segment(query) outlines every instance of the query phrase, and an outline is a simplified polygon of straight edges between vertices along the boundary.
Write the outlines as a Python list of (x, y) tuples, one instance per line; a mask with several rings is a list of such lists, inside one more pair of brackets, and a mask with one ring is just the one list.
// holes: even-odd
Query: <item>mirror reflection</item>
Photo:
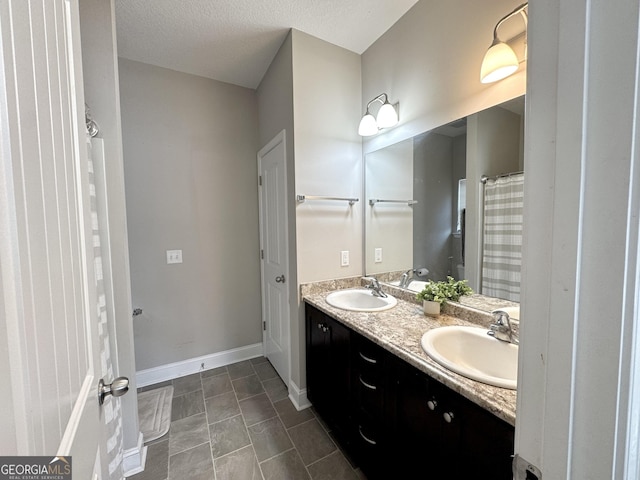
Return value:
[(383, 281), (416, 291), (421, 290), (427, 280), (445, 280), (447, 276), (467, 280), (475, 291), (484, 295), (519, 302), (523, 184), (523, 169), (524, 97), (520, 97), (434, 129), (401, 142), (365, 155), (365, 266), (367, 275), (374, 275)]

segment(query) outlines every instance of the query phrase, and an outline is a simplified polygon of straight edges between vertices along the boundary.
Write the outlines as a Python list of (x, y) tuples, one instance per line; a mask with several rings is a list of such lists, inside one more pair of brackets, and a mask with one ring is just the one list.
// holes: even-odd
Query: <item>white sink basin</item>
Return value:
[(475, 380), (495, 386), (516, 390), (517, 379), (518, 346), (498, 340), (488, 335), (486, 329), (463, 326), (447, 326), (432, 329), (424, 334), (421, 340), (422, 347), (429, 357), (443, 366), (459, 374)]
[(366, 312), (374, 312), (383, 311), (394, 307), (397, 303), (396, 298), (388, 294), (386, 298), (374, 296), (371, 290), (365, 289), (346, 289), (333, 292), (326, 297), (326, 302), (337, 308), (351, 311)]
[[(427, 282), (426, 281), (416, 280), (412, 280), (406, 288), (417, 293), (418, 293), (423, 290)], [(389, 282), (390, 285), (399, 286), (400, 282), (399, 280), (397, 280)]]

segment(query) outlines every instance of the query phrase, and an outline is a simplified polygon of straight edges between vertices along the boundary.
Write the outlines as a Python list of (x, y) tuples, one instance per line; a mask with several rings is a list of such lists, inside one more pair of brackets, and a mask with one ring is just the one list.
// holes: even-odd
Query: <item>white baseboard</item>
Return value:
[(263, 343), (257, 343), (250, 345), (195, 358), (169, 364), (136, 372), (137, 387), (142, 387), (162, 382), (195, 373), (258, 357), (263, 355)]
[(140, 431), (138, 441), (136, 446), (123, 452), (123, 473), (125, 477), (128, 477), (141, 472), (144, 471), (146, 462), (147, 448), (144, 444), (143, 434)]
[(312, 406), (307, 397), (307, 389), (301, 389), (297, 386), (295, 382), (290, 381), (289, 390), (289, 398), (297, 410), (299, 411), (303, 410)]

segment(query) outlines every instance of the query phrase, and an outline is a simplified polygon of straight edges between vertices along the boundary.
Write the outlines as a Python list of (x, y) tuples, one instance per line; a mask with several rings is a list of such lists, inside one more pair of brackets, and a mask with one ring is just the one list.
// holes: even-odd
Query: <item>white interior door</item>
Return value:
[(283, 130), (258, 153), (259, 174), (261, 179), (260, 192), (261, 268), (263, 332), (263, 342), (265, 355), (288, 386), (290, 373), (289, 309), (288, 276), (287, 211), (286, 160), (285, 131)]
[(0, 148), (2, 160), (0, 167), (0, 303), (7, 335), (0, 349), (7, 357), (0, 370), (7, 394), (2, 403), (2, 455), (72, 456), (73, 478), (100, 479), (107, 470), (104, 459), (103, 421), (97, 399), (97, 388), (101, 366), (98, 329), (91, 213), (85, 135), (78, 7), (77, 0), (48, 0), (44, 1), (0, 0)]

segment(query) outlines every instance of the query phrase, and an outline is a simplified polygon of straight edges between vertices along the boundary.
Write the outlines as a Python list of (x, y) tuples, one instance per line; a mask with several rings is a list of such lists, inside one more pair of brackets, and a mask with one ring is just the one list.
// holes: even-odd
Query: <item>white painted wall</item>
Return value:
[[(362, 237), (363, 233), (362, 203), (363, 195), (363, 175), (361, 141), (356, 129), (360, 118), (360, 100), (361, 94), (360, 57), (356, 54), (293, 29), (292, 34), (292, 56), (294, 125), (295, 189), (290, 195), (298, 194), (360, 198), (360, 202), (351, 207), (345, 202), (310, 201), (296, 205), (296, 239), (298, 284), (307, 282), (360, 275), (363, 271)], [(297, 291), (294, 297), (298, 303), (298, 314), (292, 317), (292, 379), (300, 389), (306, 387), (304, 309)], [(343, 249), (350, 252), (350, 264), (347, 268), (340, 265), (340, 253)]]
[[(345, 202), (308, 201), (296, 207), (296, 221), (299, 283), (360, 275), (363, 270), (362, 259), (362, 161), (361, 138), (357, 133), (357, 126), (360, 119), (360, 57), (356, 54), (293, 29), (293, 87), (295, 128), (294, 132), (296, 183), (296, 194), (361, 198), (360, 202), (351, 207)], [(350, 251), (350, 265), (342, 268), (339, 253), (344, 250)]]
[[(259, 296), (247, 292), (259, 292), (259, 248), (256, 152), (258, 148), (256, 91), (120, 58), (120, 81), (133, 305), (143, 309), (143, 314), (134, 319), (137, 370), (142, 370), (261, 342), (261, 309)], [(165, 250), (182, 248), (183, 264), (166, 265)]]
[[(380, 203), (373, 206), (369, 205), (369, 199), (408, 200), (414, 198), (414, 155), (413, 140), (409, 139), (381, 150), (369, 153), (365, 159), (365, 196), (363, 206), (366, 213), (366, 275), (412, 269), (413, 261), (413, 232), (414, 208), (406, 204)], [(382, 248), (382, 262), (375, 263), (375, 248)], [(397, 234), (403, 232), (402, 236)]]

